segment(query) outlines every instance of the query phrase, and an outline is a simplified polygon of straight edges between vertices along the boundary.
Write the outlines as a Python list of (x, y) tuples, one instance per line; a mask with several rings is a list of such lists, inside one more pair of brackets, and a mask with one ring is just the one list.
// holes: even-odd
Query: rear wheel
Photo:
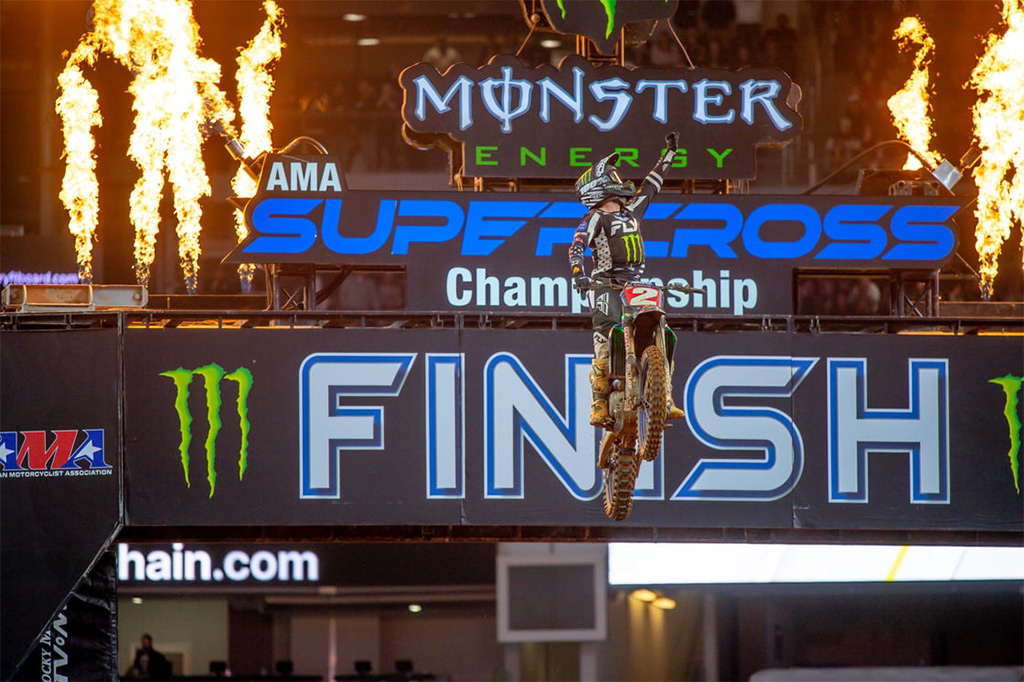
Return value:
[(630, 517), (633, 505), (633, 497), (639, 463), (639, 459), (634, 449), (623, 449), (616, 442), (612, 447), (611, 455), (608, 467), (604, 471), (603, 491), (604, 495), (604, 511), (611, 520), (620, 521)]
[(659, 456), (667, 411), (667, 385), (668, 377), (667, 364), (662, 350), (655, 345), (650, 345), (643, 352), (640, 365), (640, 391), (642, 398), (638, 416), (638, 449), (644, 461), (653, 461)]

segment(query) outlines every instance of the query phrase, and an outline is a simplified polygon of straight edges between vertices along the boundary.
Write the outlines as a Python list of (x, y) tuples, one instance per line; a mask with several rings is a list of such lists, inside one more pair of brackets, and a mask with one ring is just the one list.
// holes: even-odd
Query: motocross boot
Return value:
[(592, 363), (592, 370), (589, 376), (592, 388), (592, 401), (590, 419), (590, 424), (596, 426), (610, 426), (613, 422), (609, 410), (608, 399), (611, 389), (611, 383), (609, 377), (609, 360), (605, 358), (593, 358)]
[(674, 361), (669, 362), (669, 372), (667, 390), (667, 409), (666, 419), (681, 419), (685, 417), (685, 412), (680, 407), (676, 406), (672, 397), (672, 378), (674, 374)]

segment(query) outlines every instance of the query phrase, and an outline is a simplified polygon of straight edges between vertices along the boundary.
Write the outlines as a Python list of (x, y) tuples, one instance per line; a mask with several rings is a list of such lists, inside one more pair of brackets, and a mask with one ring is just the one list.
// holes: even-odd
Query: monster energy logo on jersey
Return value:
[(644, 261), (644, 257), (643, 246), (641, 237), (638, 232), (622, 235), (622, 242), (624, 246), (627, 263), (632, 264), (638, 264)]
[(190, 459), (189, 452), (192, 439), (191, 427), (193, 420), (189, 407), (190, 385), (196, 376), (202, 377), (205, 391), (208, 431), (205, 443), (209, 496), (213, 498), (216, 482), (216, 439), (222, 427), (220, 412), (222, 404), (221, 388), (223, 380), (234, 381), (238, 386), (236, 409), (239, 418), (240, 438), (238, 468), (241, 481), (247, 468), (250, 423), (248, 417), (248, 397), (253, 384), (253, 376), (247, 368), (240, 367), (228, 374), (219, 364), (212, 363), (192, 370), (180, 368), (159, 373), (173, 381), (176, 391), (174, 406), (179, 419), (181, 437), (179, 449), (186, 485), (190, 487), (189, 465)]
[(1010, 446), (1008, 454), (1012, 476), (1017, 493), (1020, 494), (1020, 458), (1022, 425), (1019, 411), (1020, 399), (1024, 377), (1008, 375), (1002, 377), (991, 379), (990, 382), (1001, 386), (1005, 394), (1004, 413), (1008, 426)]

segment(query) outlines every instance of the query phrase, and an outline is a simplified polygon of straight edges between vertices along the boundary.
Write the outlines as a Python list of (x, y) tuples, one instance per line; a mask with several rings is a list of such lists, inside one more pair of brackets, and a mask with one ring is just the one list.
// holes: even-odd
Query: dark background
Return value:
[[(292, 0), (283, 3), (287, 22), (284, 57), (275, 69), (276, 87), (271, 116), (277, 146), (302, 133), (316, 137), (345, 159), (348, 171), (364, 173), (412, 173), (444, 184), (447, 162), (443, 151), (415, 151), (400, 140), (398, 112), (366, 111), (359, 90), (376, 93), (387, 83), (396, 87), (399, 70), (419, 61), (438, 35), (446, 35), (468, 64), (481, 66), (493, 53), (515, 53), (528, 35), (519, 2), (392, 0), (377, 2)], [(799, 191), (830, 170), (824, 146), (844, 112), (867, 120), (873, 142), (895, 136), (883, 101), (898, 90), (910, 72), (912, 55), (900, 53), (890, 35), (904, 15), (919, 14), (937, 44), (931, 75), (935, 86), (935, 148), (955, 162), (970, 144), (972, 90), (963, 88), (982, 50), (982, 38), (1000, 22), (997, 3), (971, 0), (878, 2), (832, 0), (801, 2), (790, 23), (798, 28), (795, 59), (785, 67), (805, 91), (801, 109), (806, 130), (793, 146), (789, 172), (782, 175), (778, 150), (760, 154), (755, 193), (785, 180), (790, 191)], [(63, 169), (59, 120), (53, 110), (63, 52), (72, 49), (86, 29), (87, 0), (5, 0), (0, 7), (0, 147), (0, 223), (3, 227), (3, 270), (25, 269), (32, 249), (18, 241), (40, 236), (47, 245), (63, 244), (31, 266), (74, 270), (74, 257), (66, 232), (67, 217), (57, 198)], [(133, 119), (126, 69), (103, 57), (89, 76), (99, 90), (104, 124), (98, 131), (101, 222), (96, 258), (98, 283), (133, 282), (128, 197), (138, 173), (125, 155)], [(206, 144), (206, 161), (214, 190), (204, 207), (202, 293), (238, 287), (230, 268), (219, 274), (216, 264), (234, 243), (231, 209), (226, 203), (233, 166), (218, 141)], [(221, 85), (231, 100), (235, 98), (233, 78), (235, 51), (254, 35), (263, 18), (257, 2), (198, 0), (194, 10), (203, 42), (202, 53), (223, 65)], [(715, 34), (696, 2), (682, 2), (673, 20), (696, 66), (715, 66), (705, 47)], [(176, 264), (172, 211), (167, 197), (151, 292), (184, 291)], [(1021, 301), (1020, 241), (1015, 232), (1004, 246), (995, 298)], [(535, 32), (520, 55), (529, 66), (550, 60), (554, 51), (539, 44), (548, 34)], [(974, 264), (973, 219), (961, 224), (961, 254)], [(629, 48), (627, 58), (640, 65), (649, 60), (648, 47)], [(948, 295), (977, 299), (976, 287), (959, 286)], [(736, 67), (740, 57), (728, 46), (721, 61)], [(769, 65), (772, 57), (760, 48), (749, 59)], [(365, 22), (344, 21), (350, 11), (367, 15)], [(358, 46), (358, 39), (379, 37), (377, 46)], [(765, 16), (764, 31), (774, 25), (774, 17)], [(323, 111), (311, 104), (323, 99)]]

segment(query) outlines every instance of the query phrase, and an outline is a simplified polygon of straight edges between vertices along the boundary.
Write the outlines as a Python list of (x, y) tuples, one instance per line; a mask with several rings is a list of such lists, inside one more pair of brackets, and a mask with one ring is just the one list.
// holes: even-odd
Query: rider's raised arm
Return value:
[(653, 199), (663, 186), (667, 173), (675, 157), (677, 134), (673, 133), (666, 138), (667, 146), (664, 152), (644, 179), (637, 195), (627, 206), (641, 219)]

